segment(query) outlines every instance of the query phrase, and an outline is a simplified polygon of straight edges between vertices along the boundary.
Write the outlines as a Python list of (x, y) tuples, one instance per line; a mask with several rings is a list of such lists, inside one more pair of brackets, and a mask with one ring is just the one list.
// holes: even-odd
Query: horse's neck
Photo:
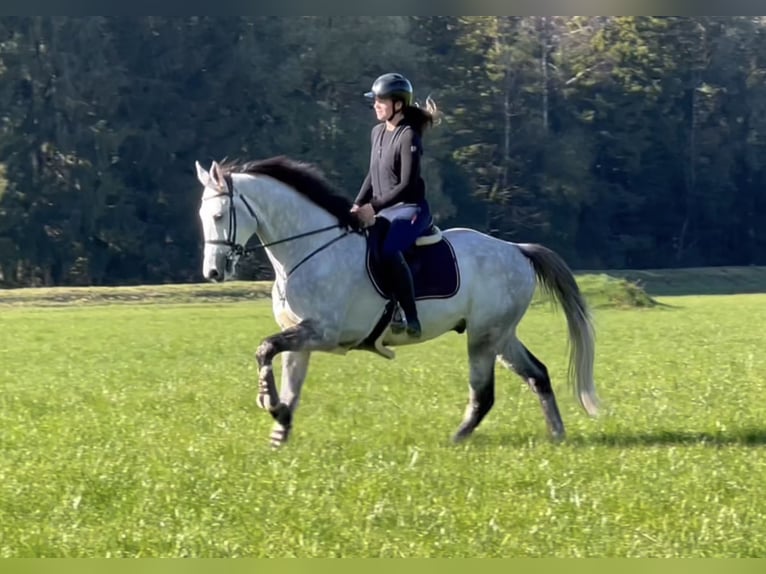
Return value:
[[(244, 176), (239, 184), (241, 192), (249, 202), (253, 203), (258, 222), (258, 237), (265, 244), (282, 240), (336, 224), (337, 219), (285, 184), (266, 176)], [(332, 230), (318, 234), (292, 240), (267, 248), (267, 252), (277, 272), (279, 267), (290, 269), (318, 246), (328, 241), (339, 230)]]

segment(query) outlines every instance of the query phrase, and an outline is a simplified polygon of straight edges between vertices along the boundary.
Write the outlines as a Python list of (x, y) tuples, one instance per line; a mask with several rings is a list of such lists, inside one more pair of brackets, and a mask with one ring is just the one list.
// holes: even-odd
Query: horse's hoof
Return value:
[(561, 432), (555, 432), (551, 433), (551, 441), (555, 444), (559, 444), (565, 441), (566, 437), (566, 435), (563, 431)]
[(459, 444), (464, 442), (472, 435), (472, 431), (464, 430), (458, 430), (452, 437), (453, 444)]
[(272, 431), (270, 438), (270, 445), (273, 451), (282, 447), (287, 442), (289, 435), (290, 427), (286, 427), (276, 426)]

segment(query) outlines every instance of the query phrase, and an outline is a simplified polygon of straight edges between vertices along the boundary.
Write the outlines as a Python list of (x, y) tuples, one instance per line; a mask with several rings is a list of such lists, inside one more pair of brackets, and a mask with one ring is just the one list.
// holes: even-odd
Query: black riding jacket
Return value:
[(372, 128), (371, 139), (372, 148), (369, 171), (355, 200), (355, 204), (360, 205), (370, 203), (376, 212), (400, 202), (411, 203), (421, 203), (425, 198), (425, 184), (420, 172), (422, 149), (421, 138), (411, 126), (401, 123), (392, 131), (386, 131), (385, 123), (381, 123)]

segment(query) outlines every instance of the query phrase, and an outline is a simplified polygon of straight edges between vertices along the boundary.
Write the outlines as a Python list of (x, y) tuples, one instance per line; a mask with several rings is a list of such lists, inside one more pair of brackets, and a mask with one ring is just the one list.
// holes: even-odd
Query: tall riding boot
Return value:
[(406, 330), (408, 335), (415, 338), (421, 337), (421, 326), (417, 314), (417, 310), (415, 302), (414, 287), (412, 275), (409, 266), (401, 252), (397, 252), (391, 259), (390, 265), (392, 278), (394, 283), (394, 294), (406, 316), (407, 325)]

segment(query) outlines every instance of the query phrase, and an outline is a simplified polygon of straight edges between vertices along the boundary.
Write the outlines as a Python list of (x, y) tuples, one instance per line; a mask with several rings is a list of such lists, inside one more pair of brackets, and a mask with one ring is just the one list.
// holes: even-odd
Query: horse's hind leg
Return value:
[(548, 429), (554, 440), (562, 440), (565, 435), (564, 425), (559, 411), (546, 366), (529, 351), (514, 335), (507, 344), (501, 355), (502, 362), (522, 378), (539, 398)]
[(491, 345), (489, 338), (479, 337), (472, 337), (469, 332), (468, 343), (468, 351), (470, 375), (469, 380), (469, 401), (463, 421), (453, 437), (454, 442), (459, 442), (470, 436), (493, 406), (495, 397), (495, 371), (496, 351)]

